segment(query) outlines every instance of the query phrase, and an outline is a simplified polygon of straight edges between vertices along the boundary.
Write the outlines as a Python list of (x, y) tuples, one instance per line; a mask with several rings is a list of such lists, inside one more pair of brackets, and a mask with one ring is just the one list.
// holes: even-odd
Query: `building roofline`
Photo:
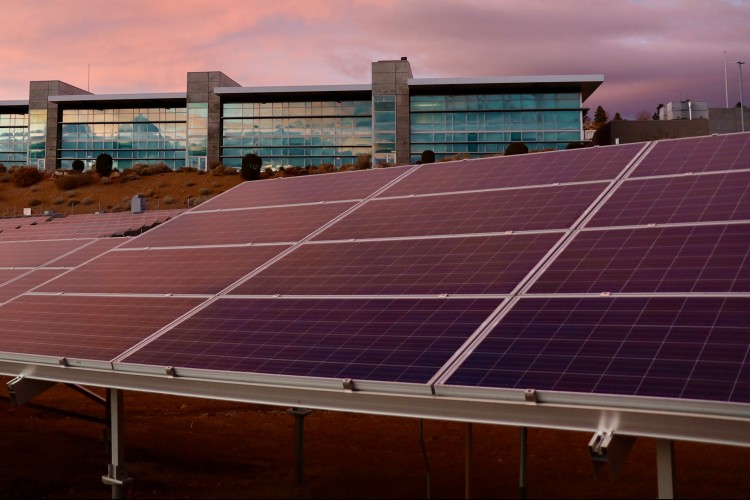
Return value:
[(557, 75), (482, 77), (450, 78), (412, 78), (408, 79), (409, 88), (426, 90), (453, 87), (462, 87), (476, 89), (493, 86), (520, 88), (557, 87), (577, 88), (581, 93), (583, 102), (604, 82), (604, 74), (590, 74), (588, 75)]
[(255, 94), (260, 93), (265, 94), (276, 93), (280, 94), (289, 93), (304, 93), (327, 92), (360, 92), (372, 90), (372, 84), (355, 84), (351, 85), (324, 85), (302, 86), (278, 86), (256, 87), (218, 87), (214, 88), (214, 93), (218, 95), (226, 95), (233, 94), (237, 95), (246, 94)]
[(11, 107), (28, 106), (29, 104), (29, 100), (0, 100), (0, 107)]
[(131, 101), (154, 100), (165, 99), (163, 100), (183, 99), (187, 98), (187, 92), (176, 92), (172, 93), (149, 93), (127, 94), (107, 94), (61, 95), (48, 96), (49, 102), (89, 102), (112, 101)]

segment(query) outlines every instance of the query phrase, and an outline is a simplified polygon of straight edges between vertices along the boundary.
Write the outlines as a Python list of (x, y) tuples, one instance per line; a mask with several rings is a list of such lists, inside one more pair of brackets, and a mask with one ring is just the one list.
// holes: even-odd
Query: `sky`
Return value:
[[(0, 101), (28, 99), (29, 80), (60, 80), (96, 94), (156, 92), (185, 92), (188, 71), (221, 71), (243, 86), (370, 84), (370, 62), (408, 57), (415, 78), (562, 75), (604, 75), (604, 82), (584, 104), (593, 112), (600, 104), (612, 117), (618, 111), (624, 119), (634, 119), (655, 112), (658, 104), (678, 100), (706, 101), (713, 108), (740, 101), (740, 68), (736, 61), (750, 61), (750, 0), (202, 0), (38, 0), (34, 2), (1, 2), (0, 19), (3, 27), (0, 45)], [(746, 102), (750, 99), (750, 64), (744, 70)]]

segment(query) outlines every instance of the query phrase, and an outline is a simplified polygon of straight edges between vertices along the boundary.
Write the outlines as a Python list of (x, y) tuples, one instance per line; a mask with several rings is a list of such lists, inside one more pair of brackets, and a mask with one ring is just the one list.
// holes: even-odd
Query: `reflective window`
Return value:
[(418, 161), (425, 150), (433, 150), (438, 159), (460, 154), (468, 154), (475, 157), (502, 153), (510, 142), (522, 141), (533, 151), (564, 149), (569, 142), (581, 140), (582, 129), (580, 93), (544, 93), (540, 94), (491, 94), (410, 96), (411, 161)]
[(27, 154), (29, 129), (29, 114), (4, 113), (0, 113), (0, 164), (7, 167), (24, 165), (28, 164)]
[(134, 108), (129, 109), (78, 110), (74, 109), (63, 110), (60, 128), (60, 142), (58, 155), (61, 168), (70, 168), (74, 159), (83, 159), (87, 168), (92, 167), (97, 156), (103, 152), (113, 157), (113, 167), (126, 170), (136, 164), (163, 162), (173, 170), (185, 166), (185, 154), (187, 147), (187, 108)]
[(371, 105), (369, 101), (311, 101), (264, 103), (257, 102), (227, 103), (222, 104), (222, 163), (227, 166), (240, 167), (243, 155), (253, 153), (261, 157), (264, 165), (276, 168), (290, 166), (300, 167), (317, 166), (327, 162), (338, 167), (356, 162), (357, 155), (372, 154), (372, 116)]

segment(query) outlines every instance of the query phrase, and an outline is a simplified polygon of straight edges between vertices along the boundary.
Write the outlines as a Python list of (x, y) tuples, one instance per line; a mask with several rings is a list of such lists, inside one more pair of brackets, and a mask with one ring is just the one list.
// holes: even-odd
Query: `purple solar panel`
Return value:
[(563, 391), (586, 393), (660, 397), (750, 403), (750, 336), (747, 329), (750, 322), (750, 297), (611, 298), (589, 298), (521, 299), (492, 332), (483, 340), (450, 378), (448, 383), (454, 385)]
[(50, 265), (57, 267), (75, 267), (114, 248), (119, 245), (124, 243), (129, 240), (122, 238), (103, 238), (93, 240), (71, 253), (55, 260)]
[(354, 203), (331, 203), (302, 206), (280, 207), (260, 209), (186, 213), (168, 223), (131, 240), (123, 247), (130, 248), (190, 246), (197, 245), (216, 245), (298, 241), (321, 227), (351, 207)]
[(750, 172), (739, 172), (735, 173), (695, 175), (631, 180), (625, 181), (604, 204), (589, 223), (587, 227), (597, 227), (667, 223), (681, 223), (719, 221), (744, 220), (750, 219)]
[(750, 260), (750, 224), (661, 227), (622, 230), (582, 231), (531, 287), (531, 293), (619, 293), (702, 292), (750, 292), (750, 268), (746, 265)]
[(496, 236), (347, 242), (316, 244), (305, 244), (232, 291), (233, 294), (338, 295), (426, 294), (503, 294), (511, 291), (561, 236), (561, 232)]
[(750, 134), (730, 134), (679, 139), (658, 142), (630, 176), (637, 177), (694, 172), (694, 173), (723, 170), (750, 169)]
[(495, 299), (220, 299), (122, 360), (128, 363), (228, 371), (378, 381), (426, 383), (500, 303)]
[(314, 238), (318, 240), (325, 240), (461, 234), (569, 228), (608, 184), (604, 183), (555, 186), (538, 188), (503, 190), (376, 200), (372, 200)]
[(188, 298), (169, 298), (65, 296), (31, 296), (27, 295), (0, 307), (0, 350), (12, 353), (106, 361), (111, 360), (182, 315), (198, 304), (201, 300)]
[(343, 200), (356, 200), (365, 198), (406, 172), (410, 167), (395, 167), (393, 168), (379, 168), (368, 170), (274, 179), (242, 183), (229, 191), (202, 204), (197, 210), (205, 210), (256, 207)]
[(66, 271), (59, 269), (38, 269), (29, 272), (4, 283), (0, 287), (0, 303), (5, 302), (17, 297), (54, 278)]
[(37, 290), (41, 292), (106, 293), (181, 294), (216, 294), (288, 247), (284, 246), (252, 246), (245, 247), (158, 249), (123, 251), (113, 251), (70, 272)]
[(425, 165), (385, 191), (381, 196), (393, 196), (476, 190), (509, 187), (542, 185), (558, 183), (614, 179), (643, 147), (643, 144), (630, 144), (616, 147), (601, 147), (564, 151), (479, 159), (468, 161), (448, 162)]
[(0, 242), (0, 267), (36, 267), (41, 266), (69, 252), (85, 245), (89, 241), (81, 240), (50, 240), (52, 241)]
[(19, 269), (0, 269), (0, 287), (12, 280), (20, 276), (29, 272), (29, 270)]

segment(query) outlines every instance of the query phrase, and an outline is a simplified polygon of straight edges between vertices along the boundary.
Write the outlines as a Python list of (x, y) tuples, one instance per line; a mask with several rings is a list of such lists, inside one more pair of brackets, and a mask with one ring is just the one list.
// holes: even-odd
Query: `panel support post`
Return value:
[(519, 476), (519, 498), (522, 500), (526, 498), (526, 477), (527, 455), (527, 443), (528, 427), (521, 427), (520, 440), (520, 453)]
[(656, 445), (657, 461), (658, 499), (670, 499), (674, 498), (673, 482), (674, 476), (674, 441), (667, 439), (657, 439)]
[(472, 446), (473, 436), (473, 431), (472, 422), (467, 423), (466, 436), (466, 452), (465, 475), (465, 498), (468, 499), (470, 498), (471, 470)]
[(295, 420), (295, 476), (298, 483), (303, 483), (304, 446), (304, 418), (311, 413), (310, 409), (294, 407), (286, 411), (290, 414), (294, 416)]
[(123, 391), (118, 389), (107, 389), (107, 409), (109, 420), (110, 448), (111, 452), (111, 462), (108, 467), (108, 474), (101, 477), (104, 484), (112, 487), (112, 499), (120, 499), (125, 497), (125, 489), (131, 479), (127, 477), (127, 472), (124, 464), (123, 427), (124, 414), (123, 407)]

